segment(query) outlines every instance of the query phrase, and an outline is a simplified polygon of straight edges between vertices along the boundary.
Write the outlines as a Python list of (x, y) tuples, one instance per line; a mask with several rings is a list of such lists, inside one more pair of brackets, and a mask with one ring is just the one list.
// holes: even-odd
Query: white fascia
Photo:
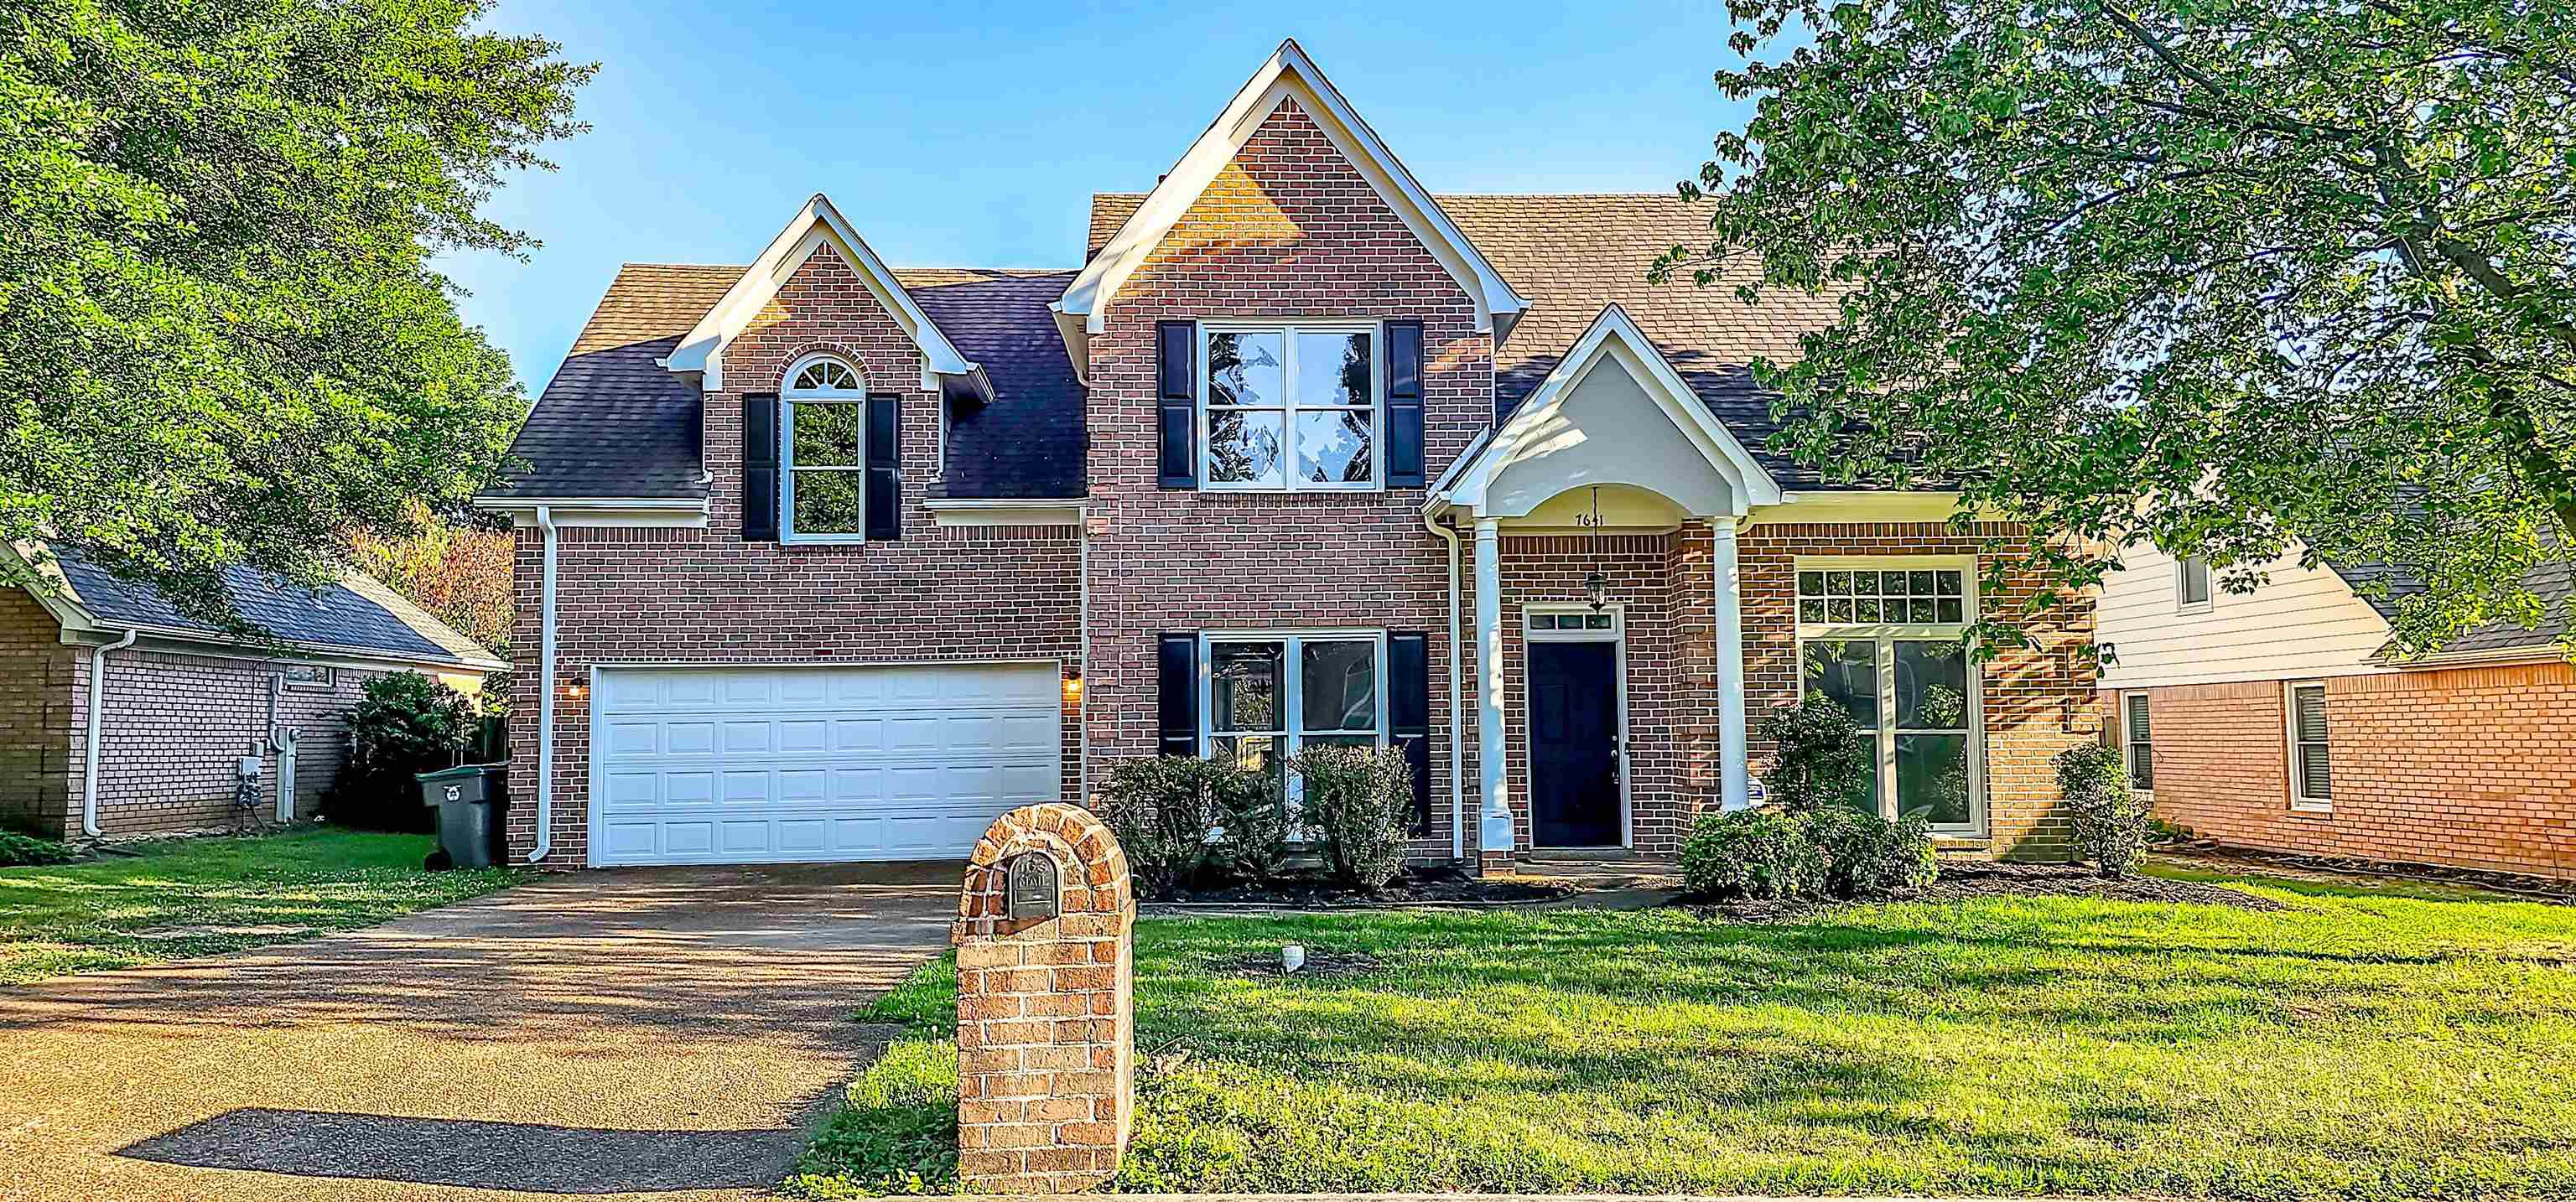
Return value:
[(1608, 304), (1541, 384), (1516, 407), (1509, 420), (1444, 474), (1442, 487), (1433, 490), (1434, 504), (1480, 512), (1490, 483), (1513, 459), (1518, 446), (1550, 421), (1549, 413), (1597, 366), (1610, 361), (1636, 378), (1656, 404), (1720, 475), (1733, 485), (1738, 518), (1750, 507), (1781, 504), (1784, 495), (1778, 484), (1728, 428), (1705, 406), (1620, 305)]
[(1081, 523), (1084, 498), (1017, 499), (1013, 498), (932, 498), (923, 502), (938, 526), (1075, 526)]
[(540, 525), (537, 516), (540, 509), (551, 509), (553, 522), (559, 526), (594, 526), (703, 528), (708, 524), (709, 504), (705, 499), (671, 498), (559, 498), (477, 497), (469, 503), (472, 508), (509, 515), (516, 527), (535, 528)]
[(1251, 78), (1051, 307), (1078, 375), (1088, 378), (1087, 337), (1104, 331), (1108, 306), (1125, 283), (1282, 101), (1294, 98), (1476, 303), (1477, 328), (1502, 338), (1527, 305), (1292, 39), (1284, 42)]
[(994, 398), (991, 380), (980, 365), (964, 357), (907, 292), (885, 264), (822, 193), (813, 195), (756, 260), (662, 362), (674, 374), (700, 373), (703, 390), (715, 391), (723, 388), (722, 352), (815, 252), (828, 243), (853, 267), (879, 304), (897, 320), (924, 356), (924, 371), (918, 386), (925, 391), (942, 392), (942, 378), (954, 378), (983, 401)]

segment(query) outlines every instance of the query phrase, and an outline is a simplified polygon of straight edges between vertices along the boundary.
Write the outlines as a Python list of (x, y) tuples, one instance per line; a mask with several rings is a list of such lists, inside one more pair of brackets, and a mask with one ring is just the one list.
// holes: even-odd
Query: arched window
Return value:
[(795, 542), (863, 539), (865, 528), (867, 398), (863, 379), (856, 367), (839, 357), (817, 355), (798, 360), (787, 372), (781, 407), (783, 537)]

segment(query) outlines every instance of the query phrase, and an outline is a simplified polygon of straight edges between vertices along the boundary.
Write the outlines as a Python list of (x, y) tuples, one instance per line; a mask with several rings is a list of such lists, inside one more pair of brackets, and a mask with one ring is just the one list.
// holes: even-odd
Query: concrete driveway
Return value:
[(69, 977), (0, 992), (0, 1199), (472, 1199), (564, 1196), (735, 1197), (774, 1185), (885, 1029), (851, 1022), (851, 1012), (943, 947), (959, 880), (955, 865), (620, 870), (563, 876), (373, 928), (263, 951), (148, 969)]

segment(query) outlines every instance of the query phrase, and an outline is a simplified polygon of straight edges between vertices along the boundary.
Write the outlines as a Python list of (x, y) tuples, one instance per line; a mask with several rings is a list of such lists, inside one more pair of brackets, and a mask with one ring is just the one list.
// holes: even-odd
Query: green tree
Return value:
[(0, 22), (0, 332), (0, 382), (8, 407), (0, 433), (0, 537), (56, 537), (123, 575), (146, 579), (198, 615), (232, 621), (219, 586), (222, 567), (236, 563), (314, 583), (328, 579), (355, 533), (407, 536), (422, 503), (444, 512), (490, 476), (526, 403), (503, 356), (460, 320), (432, 256), (465, 248), (523, 255), (533, 241), (478, 216), (478, 205), (508, 172), (548, 167), (533, 148), (576, 131), (572, 95), (593, 68), (560, 61), (546, 40), (478, 32), (488, 0), (11, 0)]
[(1757, 98), (1744, 132), (1723, 134), (1686, 196), (1711, 198), (1710, 244), (1676, 249), (1657, 270), (1755, 295), (1786, 287), (1836, 296), (1840, 320), (1805, 339), (1798, 362), (1758, 365), (1789, 419), (1779, 445), (1841, 478), (1959, 487), (1964, 505), (2030, 524), (2043, 545), (2032, 553), (2070, 587), (2096, 582), (2124, 542), (2141, 539), (2220, 564), (2225, 588), (2251, 588), (2259, 565), (2295, 549), (2307, 564), (2397, 564), (2426, 587), (2398, 592), (2400, 642), (2422, 651), (2490, 618), (2537, 622), (2546, 608), (2523, 583), (2532, 567), (2564, 557), (2576, 531), (2576, 7), (2525, 0), (1729, 0), (1745, 65), (1715, 76), (1727, 96)]

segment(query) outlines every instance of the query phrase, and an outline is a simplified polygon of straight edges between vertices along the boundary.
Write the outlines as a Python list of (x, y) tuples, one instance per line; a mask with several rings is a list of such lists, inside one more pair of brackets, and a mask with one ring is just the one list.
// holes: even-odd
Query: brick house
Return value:
[(2046, 857), (2063, 849), (2048, 756), (2098, 734), (2088, 610), (2056, 614), (2030, 648), (1972, 664), (1957, 635), (1981, 611), (2028, 594), (1981, 595), (1979, 556), (2010, 527), (1946, 527), (1953, 497), (1839, 486), (1763, 448), (1773, 422), (1747, 366), (1831, 318), (1830, 303), (1785, 296), (1749, 309), (1727, 287), (1648, 286), (1656, 255), (1706, 234), (1705, 212), (1659, 195), (1432, 196), (1292, 42), (1263, 64), (1150, 192), (1095, 195), (1082, 266), (1047, 272), (888, 268), (827, 198), (812, 198), (749, 266), (628, 265), (618, 275), (517, 439), (517, 474), (478, 500), (518, 526), (518, 712), (513, 759), (538, 773), (510, 830), (520, 857), (555, 865), (961, 856), (995, 813), (1051, 799), (1083, 803), (1116, 760), (1160, 752), (1226, 756), (1265, 768), (1319, 740), (1404, 746), (1417, 766), (1419, 857), (1480, 863), (1553, 848), (1673, 850), (1697, 810), (1751, 803), (1763, 750), (1749, 735), (1768, 708), (1823, 689), (1870, 717), (1886, 811), (1926, 814), (1956, 852)]
[[(0, 565), (22, 583), (0, 589), (0, 703), (9, 737), (0, 746), (0, 817), (52, 837), (107, 839), (254, 826), (314, 817), (347, 754), (345, 713), (368, 679), (397, 671), (421, 671), (471, 693), (504, 662), (375, 581), (356, 573), (321, 591), (309, 591), (236, 567), (225, 581), (236, 612), (272, 636), (247, 639), (184, 614), (151, 588), (119, 579), (68, 548), (0, 548)], [(256, 764), (255, 806), (242, 808), (242, 765)]]
[(2434, 655), (2403, 662), (2390, 653), (2392, 607), (2378, 593), (2404, 594), (2409, 584), (2380, 566), (2301, 565), (2295, 554), (2261, 567), (2262, 584), (2242, 594), (2219, 587), (2209, 564), (2132, 546), (2099, 600), (2099, 638), (2117, 653), (2101, 679), (2113, 739), (2125, 749), (2133, 784), (2150, 794), (2156, 814), (2217, 842), (2253, 848), (2391, 863), (2437, 865), (2576, 880), (2576, 671), (2561, 646), (2564, 601), (2576, 587), (2568, 563), (2537, 568), (2525, 582), (2550, 604), (2551, 620), (2531, 629), (2500, 621), (2468, 632)]

